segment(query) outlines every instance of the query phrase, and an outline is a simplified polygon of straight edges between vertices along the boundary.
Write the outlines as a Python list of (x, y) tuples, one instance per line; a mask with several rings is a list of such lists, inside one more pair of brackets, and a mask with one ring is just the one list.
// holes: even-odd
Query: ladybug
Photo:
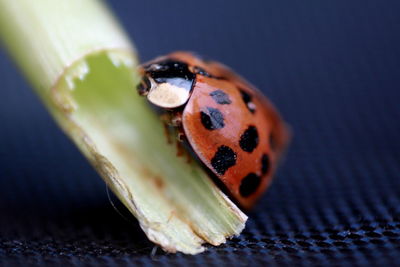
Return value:
[(139, 69), (142, 77), (141, 83), (137, 87), (139, 94), (147, 96), (148, 101), (163, 111), (164, 115), (168, 114), (168, 124), (173, 126), (180, 130), (192, 151), (208, 169), (211, 175), (221, 181), (228, 193), (244, 208), (251, 208), (270, 184), (278, 162), (288, 142), (289, 136), (288, 128), (274, 107), (259, 90), (227, 67), (215, 61), (205, 60), (190, 52), (175, 52), (144, 64)]

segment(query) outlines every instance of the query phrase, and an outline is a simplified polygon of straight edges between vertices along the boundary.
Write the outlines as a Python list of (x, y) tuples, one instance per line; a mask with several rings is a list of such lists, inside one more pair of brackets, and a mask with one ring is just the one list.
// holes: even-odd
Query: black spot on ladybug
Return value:
[(240, 92), (243, 100), (246, 106), (251, 113), (254, 113), (256, 111), (256, 107), (254, 103), (252, 101), (252, 96), (246, 92), (244, 90), (240, 89)]
[(257, 146), (259, 142), (259, 138), (257, 128), (254, 126), (249, 126), (240, 137), (239, 144), (242, 149), (243, 150), (247, 152), (252, 152)]
[(204, 111), (200, 111), (201, 121), (204, 127), (209, 130), (214, 130), (223, 128), (225, 126), (223, 114), (217, 109), (210, 107), (206, 107), (208, 108)]
[(194, 81), (195, 75), (189, 69), (188, 65), (184, 62), (167, 59), (162, 61), (156, 62), (146, 66), (144, 66), (145, 71), (158, 83), (171, 82), (172, 79), (183, 79), (187, 81)]
[(230, 104), (232, 103), (229, 97), (224, 91), (220, 90), (216, 90), (212, 92), (209, 95), (214, 99), (216, 103), (221, 104)]
[(214, 156), (211, 160), (211, 164), (213, 168), (218, 174), (223, 175), (227, 170), (228, 169), (236, 164), (236, 161), (237, 155), (230, 147), (223, 145), (218, 148), (218, 149)]
[(244, 197), (248, 197), (254, 193), (258, 188), (261, 182), (261, 178), (257, 175), (254, 173), (250, 173), (242, 179), (239, 189), (240, 195)]
[(268, 155), (267, 154), (263, 154), (261, 160), (261, 170), (262, 174), (266, 174), (269, 170), (270, 166), (270, 160)]

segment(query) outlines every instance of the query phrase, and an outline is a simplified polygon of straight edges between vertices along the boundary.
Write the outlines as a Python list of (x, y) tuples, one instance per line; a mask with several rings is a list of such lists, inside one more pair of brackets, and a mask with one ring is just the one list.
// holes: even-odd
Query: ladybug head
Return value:
[(195, 77), (195, 75), (189, 69), (188, 65), (183, 62), (164, 58), (164, 59), (150, 63), (150, 64), (143, 66), (142, 73), (142, 80), (137, 89), (140, 95), (146, 95), (149, 101), (155, 105), (164, 108), (176, 108), (185, 104), (189, 99)]

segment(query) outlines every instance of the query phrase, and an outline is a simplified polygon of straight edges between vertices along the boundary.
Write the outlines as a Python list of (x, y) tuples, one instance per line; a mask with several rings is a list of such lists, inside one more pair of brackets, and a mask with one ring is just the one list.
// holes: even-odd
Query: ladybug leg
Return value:
[(180, 122), (180, 126), (175, 128), (176, 130), (176, 137), (178, 142), (176, 142), (177, 156), (185, 156), (186, 158), (186, 162), (189, 163), (191, 162), (192, 158), (190, 154), (190, 153), (187, 152), (185, 148), (185, 142), (187, 146), (187, 142), (186, 136), (184, 132), (183, 128), (181, 124), (181, 117), (179, 118)]
[(168, 143), (172, 144), (172, 135), (176, 136), (176, 138), (179, 142), (183, 142), (185, 139), (185, 135), (182, 126), (182, 114), (181, 112), (173, 111), (167, 111), (167, 112), (161, 115), (161, 119), (164, 125), (164, 127), (165, 133), (167, 137)]
[(182, 113), (180, 112), (175, 112), (172, 116), (171, 120), (171, 124), (176, 130), (176, 136), (178, 141), (182, 143), (183, 142), (185, 141), (185, 134), (183, 130), (182, 123)]
[(176, 136), (177, 140), (176, 144), (177, 154), (178, 158), (180, 156), (186, 156), (186, 162), (189, 163), (191, 162), (191, 154), (186, 151), (185, 146), (186, 137), (185, 135), (182, 127), (177, 127), (176, 130), (177, 135)]
[(161, 115), (160, 118), (163, 124), (164, 129), (164, 133), (167, 139), (168, 144), (172, 144), (172, 134), (170, 124), (171, 118), (169, 113), (165, 113)]
[(179, 142), (183, 142), (185, 140), (185, 136), (182, 125), (182, 113), (180, 112), (175, 112), (172, 114), (171, 121), (171, 125), (175, 128), (176, 136), (176, 137)]
[(166, 124), (169, 126), (176, 127), (180, 127), (182, 124), (182, 115), (180, 112), (168, 111), (167, 112), (161, 115), (161, 120)]
[(171, 120), (171, 124), (172, 126), (181, 128), (182, 124), (182, 115), (180, 112), (179, 114), (178, 113), (174, 114), (174, 115)]
[(190, 154), (186, 152), (184, 145), (184, 141), (186, 140), (182, 125), (182, 113), (175, 111), (170, 111), (160, 116), (162, 121), (163, 121), (165, 132), (169, 144), (173, 144), (175, 139), (176, 151), (176, 155), (179, 157), (186, 155), (188, 164), (191, 160)]
[(185, 136), (184, 132), (182, 128), (178, 128), (177, 131), (177, 140), (180, 142), (184, 142), (185, 140)]

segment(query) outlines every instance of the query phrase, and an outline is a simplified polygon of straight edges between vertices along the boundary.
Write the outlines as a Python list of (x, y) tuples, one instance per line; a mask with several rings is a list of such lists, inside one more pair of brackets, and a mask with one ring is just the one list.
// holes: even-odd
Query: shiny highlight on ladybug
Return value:
[(271, 181), (279, 160), (287, 145), (289, 137), (289, 132), (284, 122), (277, 111), (264, 95), (252, 85), (227, 67), (215, 61), (206, 60), (187, 52), (176, 52), (158, 58), (141, 66), (140, 71), (143, 78), (137, 88), (139, 94), (147, 96), (148, 101), (164, 111), (163, 117), (168, 125), (176, 127), (195, 154), (214, 176), (220, 180), (234, 199), (244, 208), (251, 208), (268, 186)]

